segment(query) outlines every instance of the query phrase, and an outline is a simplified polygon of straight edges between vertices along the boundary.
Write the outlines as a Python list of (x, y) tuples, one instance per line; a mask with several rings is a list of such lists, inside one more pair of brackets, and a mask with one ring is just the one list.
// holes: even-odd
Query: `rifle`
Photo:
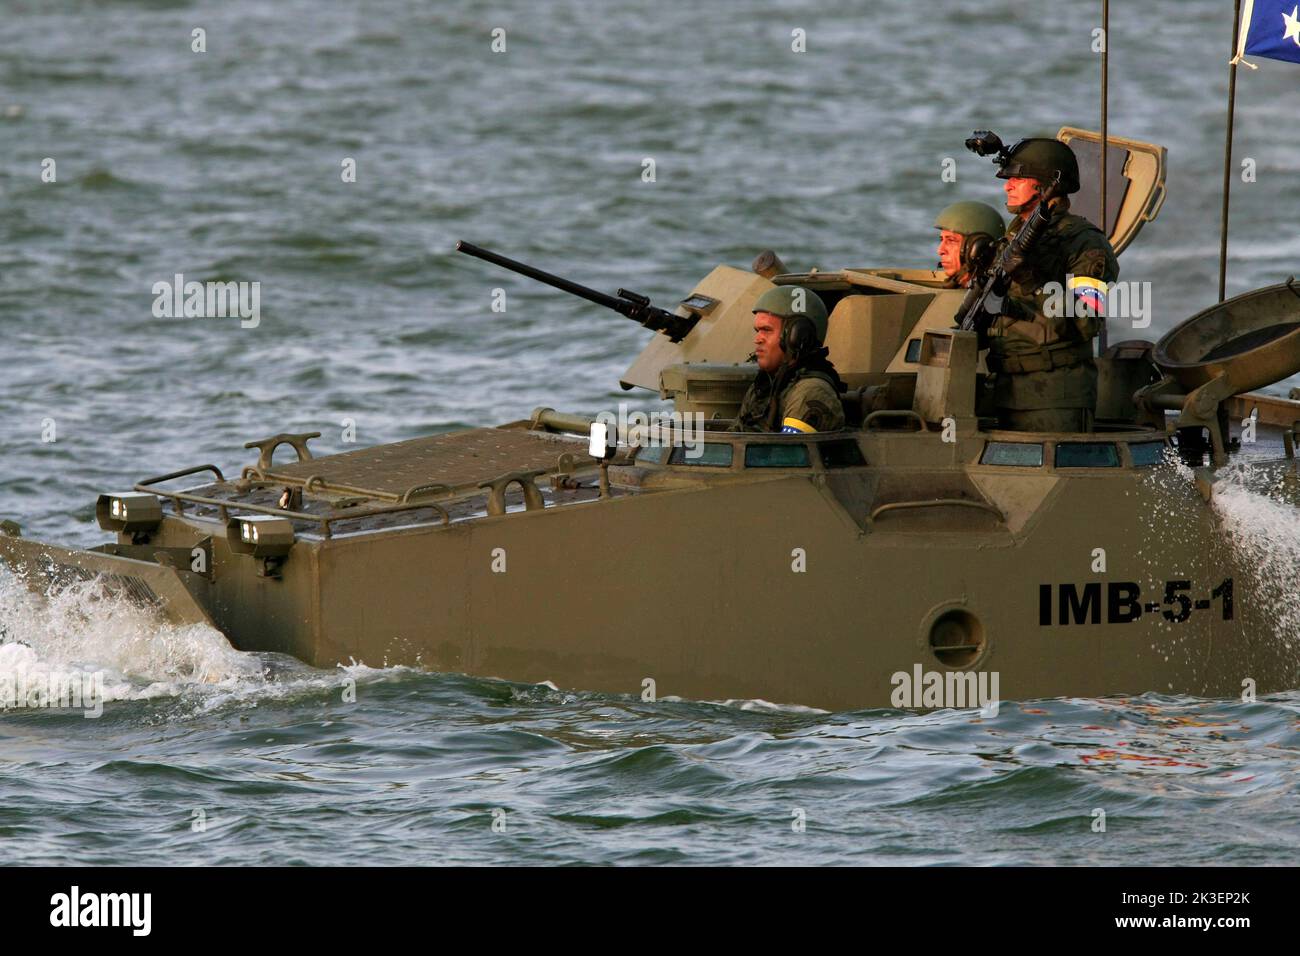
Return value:
[(456, 243), (455, 250), (476, 257), (620, 313), (652, 330), (667, 335), (674, 344), (680, 341), (691, 331), (698, 319), (695, 315), (683, 317), (652, 305), (648, 297), (621, 288), (612, 296), (533, 267), (462, 240)]
[(976, 331), (982, 338), (994, 320), (1002, 313), (1003, 301), (1011, 282), (1011, 275), (1023, 262), (1053, 220), (1051, 202), (1062, 194), (1060, 172), (1044, 193), (1032, 214), (1013, 239), (1004, 244), (994, 264), (982, 275), (973, 278), (971, 285), (956, 314), (957, 327), (965, 331)]

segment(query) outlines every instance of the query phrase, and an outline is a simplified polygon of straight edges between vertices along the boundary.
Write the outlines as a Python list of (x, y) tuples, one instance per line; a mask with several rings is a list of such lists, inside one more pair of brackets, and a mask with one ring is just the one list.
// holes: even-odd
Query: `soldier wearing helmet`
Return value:
[(1007, 232), (1013, 237), (1032, 214), (1048, 186), (1059, 178), (1065, 194), (1052, 201), (1053, 218), (1038, 242), (1022, 260), (1008, 264), (1012, 281), (1001, 314), (987, 329), (988, 367), (996, 373), (995, 402), (1001, 427), (1029, 431), (1090, 431), (1097, 398), (1097, 375), (1092, 342), (1105, 320), (1106, 291), (1119, 275), (1117, 258), (1105, 234), (1087, 219), (1069, 213), (1069, 195), (1080, 187), (1077, 160), (1069, 146), (1054, 139), (1032, 138), (1021, 141), (1009, 150), (997, 176), (1004, 179), (1008, 210), (1015, 216)]
[(941, 231), (938, 249), (939, 265), (946, 275), (945, 288), (969, 288), (973, 272), (991, 262), (995, 245), (1004, 235), (1007, 226), (998, 211), (985, 203), (974, 201), (959, 201), (948, 206), (939, 213), (933, 226)]
[(800, 286), (784, 285), (767, 290), (754, 304), (755, 356), (760, 371), (745, 396), (732, 431), (762, 431), (800, 433), (837, 430), (844, 427), (844, 414), (839, 395), (844, 387), (823, 346), (828, 325), (827, 309), (817, 294)]

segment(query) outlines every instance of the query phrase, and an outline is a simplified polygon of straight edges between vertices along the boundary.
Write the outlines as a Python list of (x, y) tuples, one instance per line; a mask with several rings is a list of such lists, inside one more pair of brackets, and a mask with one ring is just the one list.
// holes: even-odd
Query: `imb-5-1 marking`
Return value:
[(1101, 624), (1104, 615), (1106, 624), (1132, 623), (1144, 614), (1160, 611), (1165, 620), (1174, 623), (1186, 622), (1195, 610), (1209, 610), (1217, 600), (1220, 604), (1223, 621), (1233, 620), (1233, 580), (1228, 578), (1211, 590), (1208, 598), (1193, 599), (1188, 593), (1193, 585), (1188, 580), (1171, 580), (1164, 582), (1163, 601), (1142, 601), (1140, 586), (1135, 582), (1106, 582), (1090, 582), (1081, 586), (1069, 583), (1039, 585), (1039, 625)]

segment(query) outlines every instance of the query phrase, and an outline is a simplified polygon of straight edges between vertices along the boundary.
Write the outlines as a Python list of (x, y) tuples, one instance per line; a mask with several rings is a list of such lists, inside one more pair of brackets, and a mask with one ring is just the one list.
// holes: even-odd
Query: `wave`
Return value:
[[(207, 625), (173, 625), (154, 612), (107, 592), (99, 577), (40, 592), (29, 589), (21, 577), (0, 567), (0, 710), (45, 708), (57, 705), (63, 688), (77, 689), (87, 711), (97, 704), (176, 697), (195, 704), (197, 713), (262, 699), (288, 699), (315, 692), (354, 689), (358, 681), (380, 679), (406, 668), (374, 668), (355, 664), (330, 671), (313, 668), (285, 655), (243, 652), (233, 647), (221, 632)], [(75, 700), (71, 692), (63, 700)]]

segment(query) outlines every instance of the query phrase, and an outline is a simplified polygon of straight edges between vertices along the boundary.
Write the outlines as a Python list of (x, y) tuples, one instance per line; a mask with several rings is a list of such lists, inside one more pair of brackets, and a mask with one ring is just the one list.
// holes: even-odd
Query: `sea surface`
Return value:
[[(321, 431), (318, 454), (437, 432), (524, 418), (538, 405), (588, 413), (658, 398), (616, 385), (649, 334), (623, 318), (451, 251), (464, 238), (604, 290), (632, 288), (670, 307), (718, 262), (742, 266), (770, 246), (794, 269), (933, 264), (936, 211), (956, 198), (1001, 201), (991, 165), (961, 148), (973, 128), (994, 128), (1006, 139), (1098, 123), (1100, 57), (1091, 50), (1100, 4), (982, 0), (872, 2), (467, 0), (4, 0), (0, 26), (0, 512), (34, 538), (95, 544), (94, 495), (188, 465), (212, 461), (229, 472), (253, 461), (242, 443), (280, 431)], [(103, 716), (25, 706), (0, 712), (0, 864), (710, 863), (753, 864), (1282, 864), (1300, 859), (1300, 692), (1243, 702), (1156, 696), (1004, 702), (996, 720), (965, 711), (821, 713), (791, 701), (651, 701), (378, 666), (315, 670), (288, 659), (235, 652), (216, 631), (172, 628), (83, 589), (40, 600), (0, 576), (0, 682), (78, 666), (106, 673)], [(1123, 278), (1151, 283), (1152, 326), (1117, 335), (1153, 338), (1215, 301), (1231, 4), (1206, 0), (1112, 3), (1110, 132), (1168, 147), (1168, 202), (1122, 258)], [(1238, 77), (1229, 295), (1281, 281), (1300, 269), (1295, 182), (1300, 171), (1300, 66), (1262, 60)], [(1248, 490), (1224, 497), (1224, 526), (1241, 532), (1292, 596), (1300, 546), (1293, 513)], [(156, 316), (154, 283), (194, 279), (260, 282), (260, 321)], [(1295, 640), (1295, 620), (1279, 620), (1278, 641)], [(956, 160), (957, 182), (942, 180), (944, 159)]]

